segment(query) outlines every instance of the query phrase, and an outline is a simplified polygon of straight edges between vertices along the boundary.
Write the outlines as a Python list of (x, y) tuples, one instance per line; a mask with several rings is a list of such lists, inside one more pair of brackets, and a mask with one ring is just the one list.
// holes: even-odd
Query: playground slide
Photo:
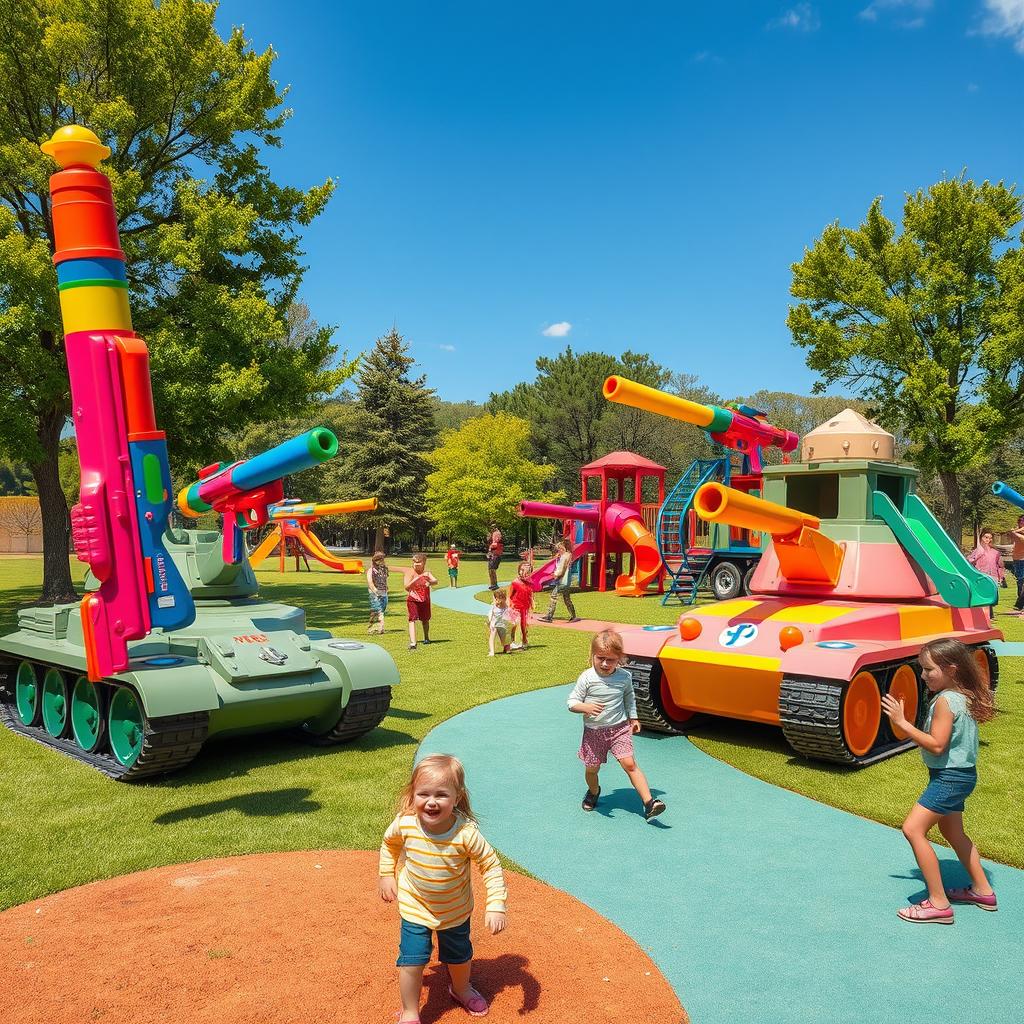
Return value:
[[(540, 591), (551, 584), (557, 559), (553, 558), (536, 569), (535, 569), (532, 578), (534, 592)], [(574, 545), (571, 554), (573, 564), (580, 558), (597, 551), (593, 542), (586, 541)]]
[(342, 573), (356, 574), (363, 571), (363, 561), (358, 559), (340, 559), (330, 553), (316, 535), (306, 530), (300, 530), (293, 535), (307, 552), (319, 561), (330, 568)]
[(249, 556), (250, 566), (254, 569), (258, 567), (265, 559), (277, 546), (278, 542), (281, 538), (279, 530), (274, 529)]
[(972, 566), (922, 501), (914, 494), (908, 495), (905, 504), (905, 513), (901, 514), (887, 495), (876, 490), (873, 494), (873, 512), (884, 520), (903, 547), (928, 575), (943, 599), (952, 606), (960, 608), (984, 606), (997, 602), (996, 582)]
[(632, 548), (634, 559), (634, 571), (630, 574), (622, 574), (617, 578), (615, 586), (616, 593), (621, 596), (644, 596), (651, 581), (656, 581), (662, 571), (662, 562), (656, 539), (639, 516), (634, 516), (625, 520), (619, 527), (619, 534)]

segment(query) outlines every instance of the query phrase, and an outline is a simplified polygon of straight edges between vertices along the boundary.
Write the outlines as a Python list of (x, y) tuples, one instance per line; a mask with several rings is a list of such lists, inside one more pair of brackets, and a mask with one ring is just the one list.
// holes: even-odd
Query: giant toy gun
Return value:
[(172, 629), (187, 625), (195, 618), (193, 600), (165, 547), (164, 534), (170, 509), (170, 481), (165, 436), (155, 422), (147, 346), (132, 330), (124, 256), (120, 246), (110, 182), (96, 167), (111, 153), (89, 129), (67, 125), (40, 147), (63, 168), (50, 178), (56, 267), (72, 400), (72, 415), (80, 464), (80, 499), (71, 512), (72, 532), (77, 557), (88, 564), (100, 587), (82, 599), (81, 616), (89, 680), (96, 681), (128, 667), (128, 641), (145, 637), (153, 627)]
[(760, 448), (773, 446), (788, 454), (799, 446), (799, 436), (791, 431), (771, 425), (762, 412), (740, 404), (734, 409), (704, 405), (643, 385), (619, 376), (611, 376), (606, 379), (603, 388), (604, 397), (611, 401), (667, 416), (703, 428), (714, 441), (747, 457), (751, 473), (761, 473)]
[(178, 497), (178, 508), (186, 517), (195, 518), (212, 510), (223, 515), (224, 521), (222, 552), (225, 563), (238, 564), (244, 556), (243, 532), (266, 524), (271, 516), (270, 508), (283, 502), (282, 477), (311, 468), (335, 456), (338, 450), (338, 439), (329, 429), (319, 427), (297, 436), (253, 458), (233, 463), (215, 463), (200, 470), (199, 479), (180, 491)]

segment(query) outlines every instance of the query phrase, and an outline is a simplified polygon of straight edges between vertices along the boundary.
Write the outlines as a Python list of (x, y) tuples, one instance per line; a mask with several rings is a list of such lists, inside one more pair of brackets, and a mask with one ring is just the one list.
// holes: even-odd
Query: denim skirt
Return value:
[(973, 791), (977, 783), (977, 772), (975, 767), (969, 768), (930, 768), (928, 785), (917, 802), (934, 813), (943, 815), (964, 810), (965, 800)]

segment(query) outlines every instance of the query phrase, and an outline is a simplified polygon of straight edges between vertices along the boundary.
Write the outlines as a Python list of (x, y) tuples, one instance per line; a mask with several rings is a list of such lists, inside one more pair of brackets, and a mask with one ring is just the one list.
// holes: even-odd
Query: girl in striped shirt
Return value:
[(432, 953), (432, 934), (436, 931), (439, 960), (447, 965), (450, 979), (449, 993), (454, 1001), (476, 1017), (488, 1012), (488, 1002), (471, 986), (472, 946), (470, 939), (470, 920), (473, 904), (470, 874), (471, 861), (480, 869), (486, 890), (485, 923), (493, 935), (505, 929), (507, 891), (498, 857), (479, 831), (471, 808), (462, 763), (449, 755), (431, 755), (420, 761), (400, 796), (398, 815), (385, 832), (380, 850), (379, 891), (384, 902), (397, 901), (402, 925), (398, 960), (401, 1005), (400, 1024), (418, 1024), (423, 971)]

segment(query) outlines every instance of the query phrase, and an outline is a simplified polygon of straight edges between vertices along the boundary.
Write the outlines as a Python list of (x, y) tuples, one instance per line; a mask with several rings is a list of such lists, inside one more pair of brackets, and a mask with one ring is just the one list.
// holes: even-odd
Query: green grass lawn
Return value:
[[(482, 620), (435, 607), (432, 635), (438, 642), (409, 652), (403, 602), (393, 598), (382, 643), (396, 659), (403, 679), (383, 726), (355, 744), (323, 752), (281, 733), (210, 743), (191, 766), (163, 781), (121, 786), (87, 768), (0, 728), (0, 908), (78, 884), (162, 864), (240, 853), (317, 848), (375, 848), (392, 813), (396, 793), (407, 777), (418, 742), (440, 721), (482, 702), (574, 679), (587, 663), (589, 636), (576, 631), (536, 628), (528, 652), (488, 660)], [(698, 747), (750, 774), (864, 816), (897, 826), (923, 787), (924, 770), (919, 757), (910, 753), (858, 772), (794, 760), (777, 729), (704, 718), (690, 733)], [(1024, 867), (1024, 822), (1017, 756), (1022, 747), (1022, 684), (1024, 665), (1014, 659), (1004, 661), (999, 697), (1001, 717), (983, 729), (982, 782), (969, 805), (968, 824), (985, 856)], [(364, 633), (367, 615), (364, 579), (325, 571), (281, 576), (271, 567), (258, 573), (265, 598), (305, 606), (310, 624), (353, 637)], [(622, 622), (671, 623), (679, 613), (654, 599), (629, 600), (606, 594), (580, 594), (577, 604), (580, 615)], [(0, 631), (12, 629), (17, 608), (37, 598), (42, 562), (28, 558), (0, 560)], [(482, 561), (463, 560), (460, 585), (487, 582)], [(1006, 617), (997, 621), (1009, 639), (1024, 639), (1024, 623)], [(443, 556), (432, 556), (430, 567), (443, 578)], [(1001, 591), (1005, 608), (1010, 591)]]

